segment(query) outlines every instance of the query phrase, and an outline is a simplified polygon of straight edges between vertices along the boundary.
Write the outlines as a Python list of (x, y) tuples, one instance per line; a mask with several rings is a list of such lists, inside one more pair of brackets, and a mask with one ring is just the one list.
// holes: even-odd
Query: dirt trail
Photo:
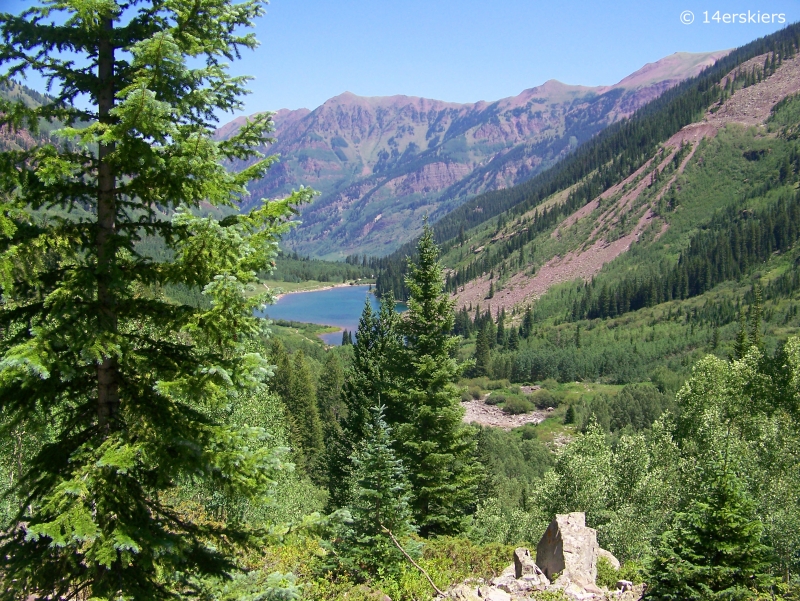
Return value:
[[(492, 299), (486, 299), (491, 284), (487, 276), (468, 283), (456, 296), (456, 308), (479, 304), (489, 307), (493, 314), (544, 294), (552, 285), (577, 279), (589, 280), (601, 270), (604, 265), (628, 250), (652, 222), (659, 219), (652, 211), (652, 207), (670, 188), (694, 155), (702, 138), (715, 136), (725, 125), (735, 123), (747, 126), (755, 126), (764, 123), (777, 103), (788, 95), (800, 92), (800, 54), (782, 64), (772, 76), (759, 83), (738, 91), (713, 113), (709, 110), (702, 121), (688, 125), (672, 136), (665, 144), (663, 150), (626, 179), (607, 190), (561, 222), (551, 235), (556, 238), (560, 232), (591, 216), (609, 198), (620, 196), (598, 216), (596, 224), (583, 246), (562, 256), (554, 256), (541, 267), (534, 276), (518, 274), (509, 279)], [(601, 230), (615, 226), (623, 213), (642, 210), (635, 203), (650, 184), (650, 176), (643, 176), (657, 159), (660, 172), (670, 163), (682, 144), (691, 144), (692, 148), (666, 184), (661, 187), (635, 225), (628, 234), (610, 242), (600, 236)], [(748, 71), (754, 66), (763, 67), (766, 54), (746, 62), (723, 78), (722, 85), (739, 70)], [(669, 226), (663, 222), (655, 238), (661, 237)], [(632, 188), (624, 193), (626, 186)]]

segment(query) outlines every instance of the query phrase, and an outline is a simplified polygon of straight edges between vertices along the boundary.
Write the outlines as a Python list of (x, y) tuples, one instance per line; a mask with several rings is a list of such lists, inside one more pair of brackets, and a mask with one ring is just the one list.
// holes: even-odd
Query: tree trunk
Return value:
[[(115, 143), (101, 144), (99, 146), (97, 224), (96, 240), (97, 248), (97, 293), (99, 326), (100, 332), (113, 335), (117, 329), (117, 318), (115, 296), (113, 289), (114, 268), (116, 253), (116, 189), (115, 172), (107, 157), (115, 151)], [(97, 95), (100, 123), (110, 124), (112, 120), (110, 113), (114, 105), (114, 71), (113, 18), (105, 19), (98, 47), (98, 91)], [(98, 417), (101, 428), (109, 429), (117, 413), (119, 404), (119, 369), (116, 357), (105, 357), (97, 366), (98, 394)]]

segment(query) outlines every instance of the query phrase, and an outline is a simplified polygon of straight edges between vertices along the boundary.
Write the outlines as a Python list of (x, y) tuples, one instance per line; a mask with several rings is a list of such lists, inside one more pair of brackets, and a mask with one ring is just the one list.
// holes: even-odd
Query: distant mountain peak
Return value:
[(655, 62), (648, 63), (610, 88), (621, 88), (634, 89), (660, 82), (677, 82), (697, 75), (704, 69), (712, 65), (732, 51), (728, 50), (696, 53), (682, 52), (676, 52)]
[[(286, 194), (300, 185), (311, 186), (322, 193), (312, 205), (303, 208), (302, 224), (287, 237), (288, 244), (300, 252), (336, 259), (352, 253), (387, 254), (418, 233), (425, 212), (436, 218), (482, 192), (506, 188), (525, 181), (562, 158), (611, 123), (629, 115), (683, 79), (691, 77), (728, 52), (711, 53), (676, 53), (641, 68), (615, 85), (595, 87), (567, 84), (554, 78), (514, 96), (491, 102), (457, 103), (406, 95), (360, 96), (348, 90), (329, 99), (315, 109), (279, 110), (274, 115), (276, 143), (265, 152), (281, 154), (281, 160), (262, 180), (251, 185), (249, 203)], [(245, 120), (239, 118), (217, 130), (220, 137), (231, 136)]]

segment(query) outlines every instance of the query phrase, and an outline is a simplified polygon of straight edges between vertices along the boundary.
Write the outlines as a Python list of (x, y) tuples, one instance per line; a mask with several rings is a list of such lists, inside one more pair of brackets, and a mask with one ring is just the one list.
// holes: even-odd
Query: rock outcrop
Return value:
[(570, 514), (556, 515), (548, 527), (537, 546), (536, 563), (550, 579), (556, 573), (579, 585), (594, 585), (597, 573), (596, 567), (599, 550), (597, 541), (596, 530), (586, 527), (584, 513), (576, 512)]
[[(498, 576), (486, 583), (482, 580), (462, 583), (452, 588), (440, 598), (461, 601), (532, 601), (538, 598), (537, 594), (543, 591), (560, 591), (568, 598), (577, 601), (599, 600), (610, 598), (611, 592), (598, 586), (595, 581), (598, 557), (606, 557), (615, 569), (619, 569), (619, 561), (609, 552), (598, 547), (595, 529), (585, 527), (585, 514), (577, 512), (563, 515), (556, 515), (539, 542), (535, 562), (528, 548), (520, 547), (514, 550), (511, 564)], [(629, 581), (619, 580), (612, 598), (622, 601), (638, 601), (644, 593), (644, 585), (635, 586)]]

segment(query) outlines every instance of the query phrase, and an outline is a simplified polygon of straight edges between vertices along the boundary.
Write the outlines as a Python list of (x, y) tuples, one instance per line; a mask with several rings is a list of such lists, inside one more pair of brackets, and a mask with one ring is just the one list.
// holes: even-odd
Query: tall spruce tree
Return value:
[(749, 342), (750, 346), (755, 346), (760, 349), (763, 345), (763, 337), (761, 331), (761, 325), (763, 306), (763, 292), (760, 284), (755, 284), (753, 287), (754, 300), (749, 312), (750, 324), (750, 329)]
[(288, 402), (291, 394), (292, 370), (292, 364), (288, 353), (282, 342), (277, 338), (272, 341), (270, 348), (270, 359), (275, 367), (273, 376), (270, 381), (269, 386), (281, 399), (284, 403)]
[(293, 439), (298, 445), (297, 450), (297, 459), (317, 483), (322, 479), (317, 464), (324, 448), (323, 437), (323, 431), (316, 400), (316, 392), (313, 377), (302, 350), (297, 350), (294, 354), (292, 364), (292, 371), (289, 397), (286, 403), (293, 430)]
[(750, 346), (750, 341), (748, 337), (746, 318), (743, 310), (740, 314), (739, 325), (739, 330), (736, 338), (734, 342), (734, 351), (732, 359), (741, 359), (745, 357)]
[(442, 268), (438, 261), (439, 250), (434, 242), (432, 229), (426, 224), (418, 244), (416, 262), (409, 260), (406, 285), (409, 292), (408, 309), (401, 323), (401, 329), (405, 342), (402, 359), (401, 387), (387, 403), (387, 421), (395, 428), (399, 456), (407, 467), (412, 488), (412, 506), (415, 522), (423, 535), (458, 533), (464, 526), (464, 518), (473, 505), (479, 472), (474, 457), (475, 440), (469, 428), (462, 422), (463, 410), (460, 404), (460, 393), (455, 383), (463, 367), (454, 357), (459, 338), (451, 335), (454, 319), (453, 303), (445, 292)]
[(326, 444), (337, 432), (344, 417), (345, 409), (342, 399), (342, 390), (344, 383), (344, 371), (337, 352), (329, 351), (326, 356), (317, 386), (317, 405), (325, 434)]
[(488, 376), (490, 368), (490, 348), (488, 328), (484, 325), (479, 331), (476, 337), (476, 343), (474, 359), (475, 359), (474, 372), (476, 376)]
[(348, 572), (357, 579), (397, 574), (407, 561), (389, 536), (388, 530), (407, 551), (413, 553), (419, 550), (410, 536), (415, 530), (411, 520), (409, 485), (403, 463), (397, 458), (393, 447), (392, 430), (385, 421), (382, 407), (373, 408), (373, 422), (367, 427), (366, 437), (351, 457), (351, 462), (354, 468), (351, 486), (351, 499), (349, 507), (353, 518), (335, 544), (337, 567)]
[(382, 403), (384, 398), (389, 398), (397, 387), (397, 371), (400, 360), (398, 352), (403, 344), (399, 330), (399, 317), (394, 308), (395, 303), (392, 295), (390, 291), (382, 297), (379, 312), (375, 313), (367, 299), (360, 318), (353, 350), (352, 364), (347, 371), (342, 392), (342, 399), (345, 412), (341, 425), (341, 433), (336, 444), (329, 446), (328, 453), (329, 504), (333, 508), (346, 506), (350, 492), (348, 485), (352, 471), (350, 457), (359, 443), (364, 440), (371, 422), (370, 408)]
[[(35, 108), (14, 100), (0, 101), (0, 127), (37, 129), (41, 122), (60, 123), (59, 140), (0, 156), (0, 287), (0, 400), (3, 418), (1, 437), (13, 426), (48, 424), (14, 488), (22, 502), (12, 522), (0, 525), (0, 599), (25, 598), (160, 599), (193, 593), (197, 576), (228, 573), (234, 566), (223, 550), (246, 540), (236, 526), (198, 521), (175, 506), (177, 485), (193, 477), (242, 495), (262, 495), (269, 480), (271, 458), (248, 443), (262, 431), (229, 426), (217, 417), (246, 390), (262, 387), (269, 365), (251, 343), (264, 334), (262, 321), (253, 315), (266, 299), (244, 293), (269, 266), (293, 205), (311, 198), (307, 189), (248, 213), (225, 218), (197, 217), (194, 208), (237, 204), (251, 180), (263, 177), (272, 160), (253, 150), (269, 141), (270, 115), (261, 113), (225, 142), (215, 140), (216, 113), (240, 110), (246, 78), (229, 76), (226, 62), (257, 43), (248, 29), (263, 12), (262, 1), (199, 0), (188, 2), (59, 0), (32, 7), (20, 15), (0, 14), (0, 84), (32, 72), (50, 82), (54, 96)], [(201, 291), (210, 301), (203, 309), (167, 301), (158, 291), (173, 284)], [(165, 260), (142, 253), (138, 242), (150, 236), (166, 247)], [(251, 165), (236, 174), (225, 170), (224, 161), (248, 161)]]

